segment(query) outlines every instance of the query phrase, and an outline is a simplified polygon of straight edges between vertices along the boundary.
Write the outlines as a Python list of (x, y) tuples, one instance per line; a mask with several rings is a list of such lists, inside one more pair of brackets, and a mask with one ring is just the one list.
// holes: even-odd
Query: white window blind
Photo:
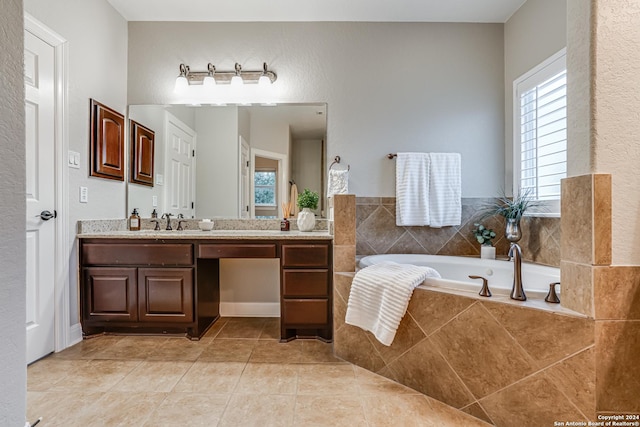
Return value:
[[(515, 89), (514, 110), (516, 121), (514, 128), (514, 179), (515, 189), (530, 192), (537, 200), (546, 201), (560, 200), (560, 180), (566, 177), (567, 133), (567, 79), (565, 55), (563, 50), (514, 82)], [(559, 212), (559, 203), (551, 204), (553, 211)]]

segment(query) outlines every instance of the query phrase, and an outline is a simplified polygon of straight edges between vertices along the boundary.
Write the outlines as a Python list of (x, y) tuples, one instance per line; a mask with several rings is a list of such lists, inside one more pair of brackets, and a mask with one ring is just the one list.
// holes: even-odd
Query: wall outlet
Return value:
[(162, 174), (156, 174), (155, 180), (155, 184), (159, 185), (163, 185), (164, 181), (164, 178)]
[(153, 195), (152, 198), (152, 207), (154, 207), (154, 208), (158, 206), (158, 197), (155, 195)]
[(81, 186), (80, 189), (80, 195), (79, 199), (80, 203), (88, 203), (88, 187), (85, 187)]

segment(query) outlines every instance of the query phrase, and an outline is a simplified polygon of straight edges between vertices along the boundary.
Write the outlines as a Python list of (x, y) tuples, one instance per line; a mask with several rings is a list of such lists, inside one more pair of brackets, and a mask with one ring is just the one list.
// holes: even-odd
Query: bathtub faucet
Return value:
[(522, 252), (520, 246), (516, 243), (512, 242), (509, 250), (508, 255), (509, 259), (513, 261), (514, 267), (514, 274), (512, 290), (510, 296), (511, 299), (523, 301), (527, 299), (523, 288), (522, 279), (522, 270), (521, 266), (522, 258)]

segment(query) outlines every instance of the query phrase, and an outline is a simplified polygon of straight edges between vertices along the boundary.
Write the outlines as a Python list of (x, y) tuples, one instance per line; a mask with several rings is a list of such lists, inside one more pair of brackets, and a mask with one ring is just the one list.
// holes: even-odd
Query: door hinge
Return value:
[(249, 211), (249, 207), (247, 204), (246, 209), (247, 213)]
[(194, 209), (194, 202), (191, 202), (191, 209)]
[(195, 157), (195, 150), (192, 150), (192, 157)]
[(249, 167), (249, 161), (246, 162), (246, 167)]

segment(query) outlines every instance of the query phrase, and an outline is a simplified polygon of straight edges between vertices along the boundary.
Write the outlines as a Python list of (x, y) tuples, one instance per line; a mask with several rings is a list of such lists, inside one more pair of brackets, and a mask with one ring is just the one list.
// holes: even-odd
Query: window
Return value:
[(261, 206), (276, 207), (276, 170), (270, 169), (265, 169), (263, 170), (257, 170), (254, 174), (254, 180), (255, 206)]
[(566, 177), (567, 123), (567, 92), (566, 53), (564, 49), (550, 58), (514, 82), (514, 191), (529, 191), (537, 200), (544, 201), (546, 210), (552, 213), (559, 213), (560, 180)]

